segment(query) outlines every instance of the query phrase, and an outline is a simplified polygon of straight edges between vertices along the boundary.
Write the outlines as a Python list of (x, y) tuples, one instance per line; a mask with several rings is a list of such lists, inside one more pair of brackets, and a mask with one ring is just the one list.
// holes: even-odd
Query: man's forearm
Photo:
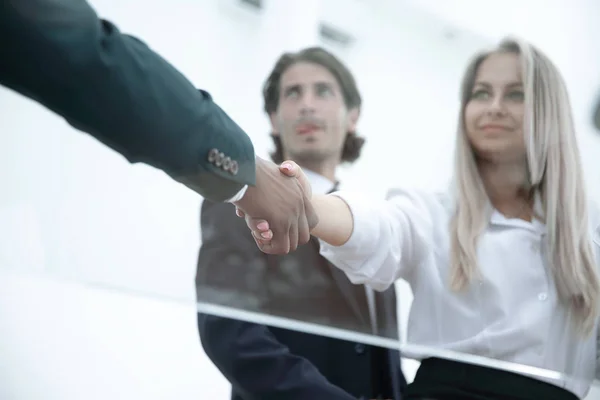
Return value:
[[(4, 38), (0, 51), (0, 83), (42, 104), (63, 117), (74, 127), (90, 134), (124, 156), (131, 162), (142, 162), (160, 169), (181, 181), (196, 180), (196, 190), (211, 198), (211, 191), (202, 180), (205, 174), (213, 175), (216, 183), (230, 181), (231, 185), (216, 196), (223, 200), (230, 197), (242, 187), (255, 182), (254, 150), (250, 139), (236, 123), (213, 101), (208, 93), (197, 90), (183, 75), (139, 40), (123, 34), (110, 22), (99, 20), (92, 8), (83, 0), (7, 0), (0, 4), (0, 37)], [(237, 163), (236, 174), (208, 162), (207, 157), (213, 148)]]

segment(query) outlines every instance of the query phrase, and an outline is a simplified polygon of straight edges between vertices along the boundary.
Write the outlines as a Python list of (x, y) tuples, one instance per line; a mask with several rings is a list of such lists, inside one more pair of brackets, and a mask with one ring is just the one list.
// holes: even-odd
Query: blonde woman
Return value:
[[(600, 294), (597, 232), (600, 215), (588, 204), (567, 90), (556, 66), (534, 46), (507, 38), (495, 50), (475, 56), (463, 79), (453, 187), (448, 193), (436, 194), (407, 190), (393, 190), (385, 202), (345, 192), (311, 197), (320, 219), (312, 233), (322, 241), (321, 253), (356, 283), (363, 283), (382, 291), (401, 278), (410, 284), (414, 297), (408, 324), (408, 343), (458, 351), (561, 372), (566, 378), (559, 381), (543, 378), (536, 379), (506, 371), (424, 356), (414, 382), (409, 386), (405, 399), (519, 399), (523, 400), (584, 399), (598, 367), (598, 327)], [(268, 247), (272, 236), (268, 222), (246, 219), (260, 247)], [(285, 161), (281, 170), (306, 182), (298, 165)]]

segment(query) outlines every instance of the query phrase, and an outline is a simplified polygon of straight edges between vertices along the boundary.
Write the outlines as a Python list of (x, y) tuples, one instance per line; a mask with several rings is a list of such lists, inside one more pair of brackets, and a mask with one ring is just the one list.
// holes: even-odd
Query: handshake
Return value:
[(310, 232), (318, 224), (318, 217), (311, 203), (312, 195), (312, 188), (302, 170), (294, 162), (286, 161), (279, 166), (257, 157), (256, 166), (256, 185), (248, 188), (242, 199), (234, 203), (237, 215), (244, 218), (260, 250), (269, 254), (286, 254), (291, 251), (295, 251), (298, 246), (307, 243), (310, 239)]

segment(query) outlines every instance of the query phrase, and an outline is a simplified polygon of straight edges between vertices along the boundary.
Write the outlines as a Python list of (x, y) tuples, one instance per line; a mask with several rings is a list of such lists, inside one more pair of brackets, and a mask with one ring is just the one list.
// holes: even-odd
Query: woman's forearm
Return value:
[(333, 195), (314, 195), (312, 199), (312, 204), (315, 209), (319, 219), (317, 226), (311, 231), (311, 234), (333, 246), (340, 246), (346, 243), (352, 234), (354, 225), (353, 216), (348, 206), (345, 201), (338, 197)]

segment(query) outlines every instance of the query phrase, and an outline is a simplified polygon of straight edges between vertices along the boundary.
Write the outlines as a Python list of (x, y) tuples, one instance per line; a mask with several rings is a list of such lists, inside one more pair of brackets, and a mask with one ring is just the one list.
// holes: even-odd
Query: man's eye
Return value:
[(318, 93), (320, 96), (329, 95), (332, 93), (331, 89), (328, 87), (321, 87), (318, 89)]
[(285, 97), (288, 98), (292, 97), (296, 97), (300, 94), (299, 93), (298, 89), (290, 89), (285, 92)]

